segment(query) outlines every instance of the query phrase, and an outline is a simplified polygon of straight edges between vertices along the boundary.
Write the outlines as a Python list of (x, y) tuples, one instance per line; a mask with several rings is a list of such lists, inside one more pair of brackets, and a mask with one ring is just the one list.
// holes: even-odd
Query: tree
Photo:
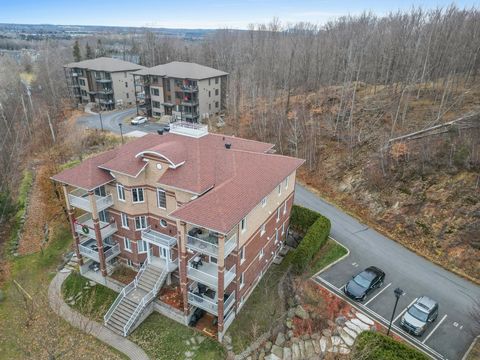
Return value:
[(85, 57), (87, 58), (85, 59), (93, 59), (94, 57), (93, 51), (92, 50), (90, 46), (87, 41), (85, 49), (86, 53)]
[(102, 43), (101, 39), (98, 39), (97, 42), (96, 55), (97, 57), (101, 57), (106, 56), (106, 51)]
[(76, 62), (82, 61), (81, 60), (81, 53), (79, 45), (78, 40), (76, 40), (73, 47), (73, 57)]

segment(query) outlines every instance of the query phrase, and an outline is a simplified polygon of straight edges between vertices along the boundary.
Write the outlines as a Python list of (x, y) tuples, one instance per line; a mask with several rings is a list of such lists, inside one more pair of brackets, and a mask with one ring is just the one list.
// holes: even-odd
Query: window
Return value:
[(129, 227), (127, 214), (123, 213), (121, 213), (121, 225), (123, 228), (127, 228), (128, 229)]
[(148, 243), (143, 240), (138, 240), (137, 243), (138, 253), (146, 253), (148, 249)]
[(219, 89), (215, 89), (215, 95), (218, 96), (219, 94)]
[(284, 207), (283, 212), (285, 215), (287, 211), (287, 201), (284, 202), (284, 206), (283, 209)]
[(260, 236), (263, 236), (265, 234), (266, 230), (266, 225), (264, 224), (262, 224), (260, 232)]
[(245, 247), (242, 247), (241, 250), (240, 255), (241, 263), (243, 263), (244, 262), (246, 258), (245, 253)]
[(128, 100), (129, 96), (129, 93), (126, 93), (126, 97)]
[(131, 240), (126, 237), (124, 237), (124, 249), (127, 251), (132, 252), (131, 241)]
[(263, 248), (260, 250), (259, 259), (262, 259), (264, 256), (264, 250)]
[(211, 103), (209, 103), (209, 110), (211, 110)]
[(125, 86), (127, 89), (128, 85), (128, 82), (125, 82)]
[(214, 264), (217, 264), (218, 262), (217, 258), (212, 256), (210, 256), (210, 262)]
[(157, 205), (159, 208), (166, 209), (166, 193), (165, 191), (161, 189), (157, 189)]
[(124, 77), (127, 78), (127, 72), (124, 72)]
[(158, 96), (159, 96), (159, 89), (157, 88), (151, 88), (151, 95)]
[(144, 189), (142, 188), (133, 188), (132, 191), (132, 195), (133, 203), (139, 203), (144, 202)]
[(208, 84), (210, 87), (211, 83), (211, 79), (208, 79)]
[(243, 272), (240, 277), (240, 288), (244, 288), (243, 287), (245, 284), (245, 277)]
[(280, 220), (281, 208), (280, 206), (278, 209), (277, 207), (277, 216), (276, 221), (278, 222)]
[(147, 227), (147, 223), (146, 216), (139, 216), (135, 217), (135, 230), (141, 230), (146, 228)]
[(282, 236), (285, 232), (285, 223), (283, 223), (282, 226), (282, 234), (281, 232)]
[(152, 101), (152, 106), (155, 108), (160, 108), (160, 102), (156, 101)]
[(108, 212), (107, 214), (106, 210), (103, 210), (98, 213), (99, 220), (102, 222), (108, 222)]
[(215, 84), (218, 84), (219, 82), (219, 78), (217, 78), (219, 77), (215, 78)]
[(278, 229), (279, 228), (275, 229), (275, 243), (274, 241), (275, 245), (277, 243), (279, 239), (278, 234)]
[(277, 187), (278, 195), (279, 197), (281, 194), (281, 185), (280, 183)]
[(128, 259), (127, 260), (127, 264), (129, 267), (133, 267), (133, 264), (132, 260)]
[(83, 79), (79, 79), (79, 83), (81, 86), (85, 86), (85, 80)]
[(289, 178), (287, 178), (289, 177), (285, 178), (284, 182), (285, 184), (285, 189), (289, 188), (288, 187)]
[(267, 202), (267, 197), (264, 197), (261, 201), (261, 206), (264, 207), (266, 206)]
[(215, 103), (215, 107), (218, 108), (219, 108), (219, 103), (217, 100)]
[(240, 225), (241, 231), (243, 232), (245, 231), (247, 226), (247, 222), (246, 217), (242, 219)]
[(123, 185), (119, 184), (117, 184), (117, 192), (118, 200), (123, 201), (125, 201), (125, 189)]
[(160, 225), (164, 228), (166, 228), (168, 225), (167, 221), (165, 219), (161, 219), (160, 221)]

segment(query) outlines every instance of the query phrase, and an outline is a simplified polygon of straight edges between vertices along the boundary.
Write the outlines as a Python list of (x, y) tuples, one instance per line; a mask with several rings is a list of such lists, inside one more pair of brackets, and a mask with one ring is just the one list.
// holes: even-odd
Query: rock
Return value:
[(266, 345), (264, 346), (267, 352), (271, 350), (272, 346), (272, 342), (268, 341), (264, 344)]
[(318, 333), (314, 333), (311, 335), (311, 339), (318, 340), (321, 338), (320, 334)]
[(326, 337), (322, 337), (319, 342), (322, 354), (323, 353), (325, 353), (327, 346), (327, 339)]
[(190, 343), (193, 345), (197, 344), (196, 343), (196, 341), (194, 337), (191, 337), (190, 339)]
[(354, 344), (354, 338), (351, 337), (346, 331), (342, 329), (340, 332), (340, 336), (343, 341), (344, 341), (346, 345), (351, 346)]
[(265, 357), (265, 360), (281, 360), (281, 358), (280, 358), (274, 354), (273, 353)]
[(92, 286), (96, 286), (97, 283), (93, 281), (89, 281), (89, 285)]
[(358, 334), (357, 333), (346, 326), (343, 328), (343, 332), (344, 330), (348, 335), (354, 339), (356, 338)]
[(63, 273), (69, 273), (73, 270), (62, 268), (64, 269), (62, 269), (58, 272)]
[(274, 344), (272, 347), (271, 353), (278, 357), (280, 359), (284, 358), (283, 357), (283, 348)]
[(265, 351), (262, 349), (259, 354), (258, 356), (258, 360), (264, 360), (265, 358)]
[(295, 306), (295, 302), (293, 298), (292, 297), (288, 297), (287, 299), (287, 303), (289, 307), (293, 308)]
[(362, 329), (356, 325), (351, 322), (352, 321), (347, 321), (345, 325), (350, 329), (358, 334), (360, 334), (362, 331)]
[[(198, 335), (197, 334), (196, 339), (198, 344), (201, 344), (205, 339), (205, 337)], [(231, 344), (231, 338), (227, 336), (224, 337), (225, 340), (225, 337), (228, 337), (230, 339), (228, 343)]]
[(305, 356), (309, 358), (315, 354), (315, 352), (313, 344), (311, 340), (308, 340), (304, 342), (305, 346)]
[(369, 318), (363, 314), (359, 312), (356, 315), (356, 317), (362, 321), (364, 323), (368, 325), (373, 326), (374, 324), (374, 322)]
[(304, 341), (300, 341), (299, 344), (300, 352), (302, 359), (305, 358), (305, 345)]
[(292, 329), (293, 328), (293, 324), (291, 319), (287, 319), (285, 323), (285, 324), (288, 329)]
[(300, 341), (300, 339), (296, 337), (292, 337), (291, 340), (293, 343), (299, 343)]
[(338, 336), (332, 336), (331, 339), (332, 345), (335, 346), (339, 345), (343, 343), (342, 338)]
[(340, 350), (339, 349), (337, 346), (333, 346), (332, 348), (328, 350), (329, 352), (336, 353)]
[(293, 331), (292, 330), (288, 330), (287, 335), (287, 336), (289, 339), (293, 339), (294, 335)]
[(330, 337), (332, 334), (331, 330), (327, 329), (326, 329), (322, 330), (322, 332), (323, 336), (328, 337)]
[(300, 305), (298, 305), (295, 309), (295, 315), (300, 318), (304, 320), (309, 319), (309, 315), (307, 311)]
[(287, 318), (290, 319), (294, 317), (295, 315), (295, 308), (290, 308), (287, 313)]
[(291, 348), (287, 347), (283, 348), (283, 359), (286, 360), (292, 360), (292, 352)]
[(280, 346), (282, 346), (285, 342), (285, 334), (283, 332), (279, 332), (277, 336), (275, 341), (275, 345)]
[(312, 341), (315, 353), (319, 354), (321, 353), (320, 342), (318, 340), (314, 340)]
[(297, 360), (301, 359), (300, 348), (298, 344), (299, 343), (293, 343), (292, 346), (292, 360)]
[(191, 345), (190, 341), (188, 340), (185, 341), (186, 345), (190, 347)]
[(338, 325), (343, 327), (345, 324), (347, 320), (345, 316), (341, 315), (342, 316), (338, 316), (335, 320), (335, 323)]
[(356, 318), (355, 318), (351, 320), (352, 323), (357, 326), (362, 330), (364, 330), (368, 331), (370, 328), (370, 326), (364, 323), (358, 319)]
[(305, 334), (301, 336), (302, 340), (309, 340), (310, 339), (310, 335), (309, 334)]
[(336, 325), (332, 320), (328, 319), (327, 322), (329, 328), (334, 328)]
[(341, 346), (338, 348), (338, 352), (341, 354), (349, 354), (351, 350), (347, 347)]

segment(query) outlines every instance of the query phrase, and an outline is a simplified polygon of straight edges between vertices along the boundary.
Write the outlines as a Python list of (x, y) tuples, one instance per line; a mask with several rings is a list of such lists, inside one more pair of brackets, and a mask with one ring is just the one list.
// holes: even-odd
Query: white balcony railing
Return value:
[(178, 121), (170, 123), (170, 132), (172, 133), (198, 138), (208, 134), (208, 125), (201, 124), (182, 121)]
[[(79, 244), (79, 250), (82, 255), (87, 257), (98, 262), (100, 261), (99, 252), (98, 254), (98, 249), (92, 249), (91, 247), (83, 245), (84, 244)], [(105, 261), (108, 261), (116, 256), (120, 254), (120, 248), (118, 244), (114, 244), (116, 245), (111, 246), (108, 250), (104, 252)]]
[[(218, 287), (218, 267), (214, 264), (205, 262), (201, 265), (195, 268), (190, 261), (187, 268), (187, 277), (198, 282), (206, 285), (216, 290)], [(236, 271), (236, 267), (235, 265), (228, 270), (224, 271), (224, 289), (235, 279)]]
[[(89, 212), (93, 212), (88, 194), (88, 192), (82, 189), (77, 189), (68, 194), (69, 203), (72, 207), (79, 208)], [(111, 194), (104, 196), (106, 197), (94, 195), (96, 203), (97, 211), (99, 212), (113, 205), (113, 198)]]
[[(93, 220), (91, 214), (86, 213), (75, 220), (75, 230), (78, 234), (89, 238), (96, 239), (96, 235)], [(104, 239), (114, 234), (117, 230), (116, 223), (109, 223), (101, 221), (99, 222), (101, 235), (102, 239)]]
[[(211, 237), (204, 239), (202, 239), (196, 236), (187, 235), (187, 247), (198, 252), (212, 256), (218, 257), (219, 253), (218, 240)], [(234, 235), (225, 242), (224, 251), (224, 257), (226, 257), (236, 248), (237, 242), (237, 237), (235, 233)]]
[(146, 229), (142, 230), (141, 234), (142, 240), (146, 240), (145, 241), (154, 243), (158, 245), (171, 247), (175, 245), (177, 241), (176, 238), (159, 232), (154, 230), (153, 231), (149, 225)]
[[(196, 294), (191, 290), (189, 290), (188, 295), (188, 299), (189, 303), (210, 313), (218, 316), (218, 306), (217, 299), (212, 299), (206, 296)], [(233, 291), (224, 302), (224, 313), (226, 315), (235, 302), (235, 291)]]

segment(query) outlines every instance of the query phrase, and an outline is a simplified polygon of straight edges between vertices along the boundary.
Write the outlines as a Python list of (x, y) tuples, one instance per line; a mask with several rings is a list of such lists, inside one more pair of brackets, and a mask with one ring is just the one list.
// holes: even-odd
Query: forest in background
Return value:
[[(480, 14), (478, 9), (462, 9), (453, 6), (444, 9), (424, 10), (418, 8), (381, 17), (371, 13), (339, 18), (322, 26), (305, 23), (284, 24), (275, 19), (268, 24), (251, 26), (247, 31), (220, 29), (197, 41), (160, 36), (148, 31), (126, 35), (105, 35), (79, 38), (81, 53), (85, 58), (85, 46), (89, 43), (90, 55), (113, 55), (130, 59), (135, 55), (143, 66), (152, 66), (171, 61), (192, 61), (229, 72), (226, 126), (222, 131), (274, 143), (278, 152), (305, 158), (306, 163), (300, 177), (335, 202), (350, 209), (401, 242), (426, 256), (474, 279), (480, 279), (478, 259), (480, 254), (479, 131), (480, 92), (478, 79), (480, 63)], [(55, 140), (70, 104), (64, 79), (63, 64), (73, 60), (71, 40), (46, 40), (34, 43), (39, 56), (33, 62), (26, 58), (18, 64), (4, 57), (0, 58), (0, 121), (5, 135), (0, 142), (0, 186), (3, 214), (16, 190), (20, 172), (37, 153), (48, 150)], [(434, 127), (467, 115), (473, 115), (440, 131), (426, 131), (425, 136), (393, 141), (396, 137)]]

